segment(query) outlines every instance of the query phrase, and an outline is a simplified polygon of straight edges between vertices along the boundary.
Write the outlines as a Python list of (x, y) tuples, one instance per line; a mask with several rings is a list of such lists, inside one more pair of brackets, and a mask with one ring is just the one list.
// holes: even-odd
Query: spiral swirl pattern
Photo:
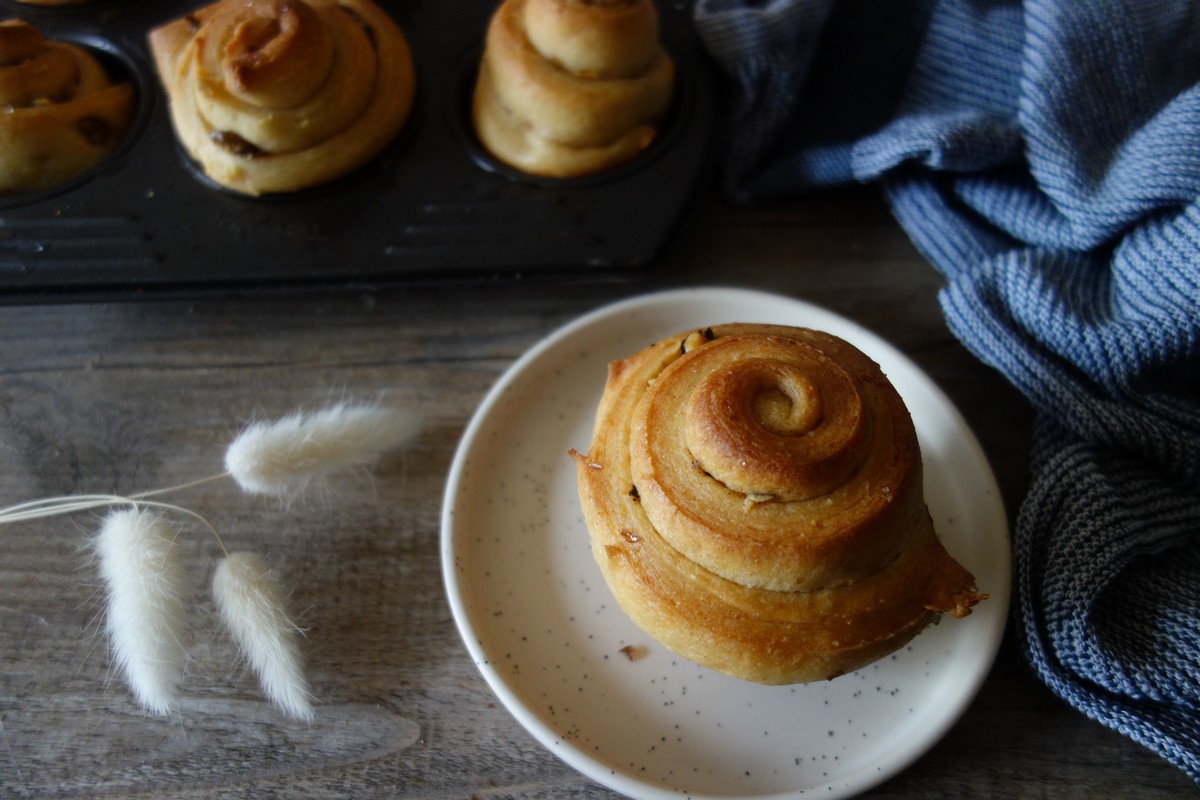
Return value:
[(390, 17), (369, 0), (223, 0), (150, 32), (151, 49), (170, 102), (172, 121), (182, 144), (213, 181), (248, 194), (286, 192), (316, 186), (345, 175), (372, 160), (397, 136), (410, 114), (415, 92), (414, 70), (407, 42)]
[(21, 20), (0, 21), (0, 195), (42, 190), (66, 182), (96, 165), (118, 145), (132, 123), (134, 95), (132, 84), (113, 82), (100, 63), (86, 50), (70, 43), (45, 40), (35, 27)]
[(673, 61), (660, 45), (657, 12), (651, 0), (506, 0), (491, 18), (473, 99), (472, 114), (478, 139), (495, 158), (525, 173), (549, 177), (571, 177), (609, 170), (636, 157), (656, 139), (673, 97), (675, 78)]
[(576, 458), (581, 499), (597, 560), (620, 604), (641, 627), (681, 655), (729, 674), (769, 684), (824, 679), (858, 668), (896, 650), (944, 612), (963, 617), (979, 599), (972, 575), (948, 555), (935, 534), (924, 502), (919, 447), (908, 410), (876, 364), (847, 342), (819, 331), (768, 325), (727, 325), (671, 337), (611, 366), (588, 453)]

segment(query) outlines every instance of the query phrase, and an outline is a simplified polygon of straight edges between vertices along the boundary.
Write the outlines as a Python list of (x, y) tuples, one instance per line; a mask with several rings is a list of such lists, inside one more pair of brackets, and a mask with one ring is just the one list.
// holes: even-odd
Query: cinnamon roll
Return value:
[(981, 598), (971, 573), (948, 554), (937, 536), (924, 501), (920, 452), (912, 420), (900, 396), (874, 362), (843, 339), (815, 330), (759, 324), (729, 324), (670, 337), (610, 366), (588, 453), (574, 453), (580, 495), (594, 555), (619, 605), (646, 632), (679, 655), (735, 677), (770, 685), (830, 679), (893, 653), (944, 613), (963, 618)]
[(659, 42), (657, 12), (651, 0), (505, 0), (490, 20), (472, 104), (472, 117), (479, 142), (499, 161), (528, 174), (547, 177), (572, 177), (609, 170), (636, 157), (654, 141), (671, 105), (675, 81), (674, 63)]
[(88, 50), (67, 42), (45, 40), (39, 30), (23, 20), (0, 21), (0, 194), (13, 194), (44, 190), (64, 183), (93, 167), (114, 150), (130, 127), (134, 113), (134, 87), (128, 82), (114, 82), (99, 61)]
[(169, 100), (172, 122), (180, 142), (209, 178), (226, 187), (251, 195), (294, 191), (323, 184), (350, 173), (377, 157), (402, 129), (409, 116), (415, 93), (414, 69), (407, 41), (392, 19), (370, 0), (222, 0), (150, 31), (149, 40), (155, 64)]

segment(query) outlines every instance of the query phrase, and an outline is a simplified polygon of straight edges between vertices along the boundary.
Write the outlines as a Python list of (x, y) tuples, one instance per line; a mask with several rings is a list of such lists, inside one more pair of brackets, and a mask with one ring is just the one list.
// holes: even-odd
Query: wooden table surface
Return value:
[[(380, 461), (370, 479), (354, 475), (289, 506), (247, 498), (227, 481), (194, 488), (172, 498), (215, 522), (227, 542), (262, 555), (291, 588), (290, 606), (306, 630), (304, 657), (318, 706), (312, 725), (290, 721), (268, 705), (218, 626), (206, 586), (218, 548), (203, 531), (185, 526), (180, 544), (189, 575), (190, 660), (178, 710), (172, 718), (149, 717), (136, 706), (113, 668), (101, 624), (102, 594), (85, 546), (98, 518), (88, 514), (0, 526), (0, 795), (7, 797), (280, 797), (539, 798), (616, 796), (567, 766), (533, 739), (490, 692), (460, 640), (446, 600), (439, 563), (439, 515), (446, 474), (464, 426), (493, 381), (523, 352), (562, 323), (611, 301), (665, 287), (721, 284), (764, 289), (823, 305), (878, 332), (915, 360), (957, 404), (984, 445), (1014, 519), (1025, 483), (1032, 414), (1019, 396), (951, 337), (936, 305), (940, 276), (918, 255), (872, 190), (853, 190), (743, 210), (704, 197), (659, 263), (633, 279), (596, 283), (508, 280), (348, 292), (0, 307), (0, 505), (53, 495), (92, 492), (133, 493), (220, 472), (224, 448), (242, 423), (344, 398), (383, 399), (417, 411), (424, 423), (416, 441)], [(1197, 786), (1153, 753), (1069, 709), (1027, 672), (1010, 637), (976, 700), (944, 739), (901, 774), (867, 793), (871, 797), (1195, 797)]]

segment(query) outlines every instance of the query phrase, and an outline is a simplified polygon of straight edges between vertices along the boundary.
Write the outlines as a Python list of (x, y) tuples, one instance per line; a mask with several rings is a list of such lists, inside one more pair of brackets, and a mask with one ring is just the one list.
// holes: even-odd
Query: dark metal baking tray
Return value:
[(379, 1), (402, 27), (412, 49), (418, 80), (416, 107), (403, 133), (389, 150), (367, 168), (328, 186), (287, 195), (251, 198), (206, 183), (178, 147), (145, 39), (148, 30), (206, 4), (184, 0), (98, 0), (78, 6), (44, 8), (0, 0), (0, 18), (20, 17), (38, 26), (46, 38), (74, 41), (98, 53), (114, 73), (132, 79), (140, 96), (136, 126), (118, 151), (95, 170), (49, 193), (0, 198), (0, 302), (292, 287), (319, 286), (372, 286), (401, 281), (448, 281), (514, 277), (586, 279), (633, 273), (647, 266), (668, 243), (705, 175), (715, 106), (709, 63), (691, 25), (691, 2), (659, 4), (662, 39), (676, 61), (680, 80), (671, 118), (662, 135), (635, 163), (602, 176), (570, 180), (532, 180), (492, 163), (474, 141), (466, 111), (483, 35), (496, 0)]

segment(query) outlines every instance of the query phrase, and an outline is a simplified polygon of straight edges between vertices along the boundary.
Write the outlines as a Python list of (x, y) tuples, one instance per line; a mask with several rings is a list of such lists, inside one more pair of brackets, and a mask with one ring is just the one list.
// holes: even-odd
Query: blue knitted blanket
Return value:
[(1014, 622), (1026, 659), (1045, 684), (1077, 709), (1153, 749), (1200, 783), (1200, 2), (1096, 0), (696, 0), (697, 29), (730, 87), (721, 154), (722, 184), (732, 199), (748, 202), (846, 182), (876, 182), (913, 242), (947, 280), (940, 299), (949, 327), (968, 349), (1002, 373), (1036, 410), (1031, 481), (1014, 529)]

